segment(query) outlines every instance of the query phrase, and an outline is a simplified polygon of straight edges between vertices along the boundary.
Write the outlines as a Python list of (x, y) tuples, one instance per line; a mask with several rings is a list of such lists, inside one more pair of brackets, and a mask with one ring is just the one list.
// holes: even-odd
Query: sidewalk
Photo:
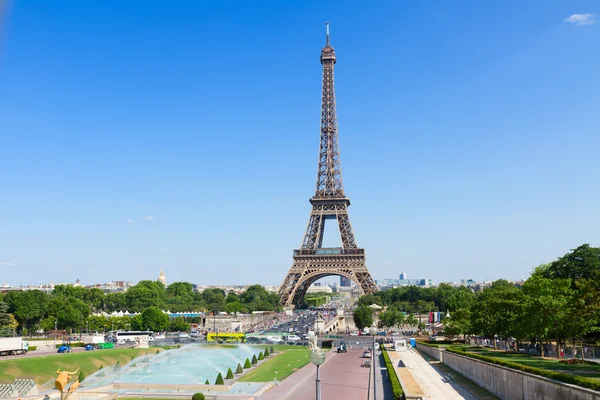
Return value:
[[(349, 349), (347, 353), (337, 353), (333, 350), (328, 352), (325, 363), (320, 367), (322, 399), (330, 400), (365, 400), (367, 396), (369, 373), (369, 368), (362, 367), (362, 349)], [(315, 380), (316, 376), (316, 366), (309, 364), (286, 379), (280, 384), (257, 398), (257, 400), (314, 400), (316, 396)], [(378, 384), (382, 385), (381, 374), (378, 374)], [(382, 394), (377, 400), (385, 400)]]

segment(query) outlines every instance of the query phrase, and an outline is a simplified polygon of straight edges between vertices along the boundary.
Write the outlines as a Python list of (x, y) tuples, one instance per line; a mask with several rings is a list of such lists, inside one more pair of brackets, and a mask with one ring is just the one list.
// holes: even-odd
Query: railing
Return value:
[(357, 255), (364, 254), (364, 249), (356, 248), (345, 249), (341, 248), (320, 248), (318, 249), (306, 249), (294, 250), (293, 254), (294, 256), (303, 255), (318, 255), (316, 256), (323, 255)]

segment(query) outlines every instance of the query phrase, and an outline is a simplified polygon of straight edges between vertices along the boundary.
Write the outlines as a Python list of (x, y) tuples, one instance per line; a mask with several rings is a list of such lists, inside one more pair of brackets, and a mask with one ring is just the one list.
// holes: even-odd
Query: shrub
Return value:
[(262, 352), (260, 352), (258, 358), (258, 360), (264, 360), (264, 356)]
[(156, 354), (159, 354), (160, 353), (160, 349), (157, 349)]
[(271, 344), (270, 351), (270, 353), (273, 354), (275, 353), (274, 348)]
[(399, 400), (404, 399), (404, 393), (398, 378), (393, 364), (390, 358), (385, 349), (383, 348), (382, 353), (384, 359), (388, 377), (389, 377), (392, 388), (393, 395), (395, 400)]
[(257, 364), (258, 361), (256, 355), (253, 355), (251, 363), (254, 365)]
[(229, 368), (226, 375), (226, 379), (233, 379), (234, 377), (233, 373), (231, 369), (232, 368)]
[(268, 348), (265, 348), (264, 355), (264, 357), (268, 357), (270, 355), (269, 350)]
[(496, 358), (467, 352), (459, 348), (453, 347), (449, 347), (445, 351), (476, 359), (498, 365), (537, 375), (571, 384), (576, 385), (594, 390), (600, 390), (600, 382), (592, 379), (580, 376), (538, 368)]
[(210, 385), (210, 383), (208, 379), (207, 379), (205, 383), (206, 385)]
[(80, 371), (78, 378), (78, 381), (81, 382), (85, 379), (85, 375), (84, 375), (83, 371)]
[(28, 351), (33, 351), (37, 350), (37, 346), (29, 346), (28, 349)]
[(242, 367), (240, 363), (238, 363), (237, 368), (235, 373), (238, 374), (244, 373), (243, 372), (243, 371)]
[(205, 395), (201, 393), (196, 393), (192, 396), (192, 400), (205, 400)]
[(114, 367), (114, 371), (119, 371), (121, 368), (120, 361), (117, 361), (117, 362)]
[(103, 369), (103, 367), (104, 366), (100, 365), (99, 370)]
[(244, 368), (247, 369), (251, 368), (251, 364), (249, 359), (247, 358), (244, 365)]
[(215, 385), (224, 385), (224, 381), (222, 376), (221, 373), (218, 373), (215, 383)]

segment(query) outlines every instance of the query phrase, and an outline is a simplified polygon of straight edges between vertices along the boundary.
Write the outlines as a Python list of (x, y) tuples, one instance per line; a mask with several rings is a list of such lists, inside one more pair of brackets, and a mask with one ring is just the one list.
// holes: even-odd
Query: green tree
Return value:
[(547, 278), (556, 278), (569, 279), (573, 280), (573, 286), (578, 279), (591, 279), (600, 280), (600, 248), (592, 247), (588, 244), (584, 244), (571, 251), (548, 265), (541, 267), (540, 273)]
[(243, 369), (240, 363), (238, 363), (236, 370), (237, 371), (234, 373), (239, 374), (243, 373)]
[(207, 379), (205, 383), (206, 385), (210, 385), (210, 383), (208, 379)]
[(268, 348), (265, 348), (264, 352), (264, 356), (267, 357), (270, 355), (269, 350)]
[(163, 308), (165, 304), (165, 290), (163, 285), (159, 282), (144, 280), (146, 281), (141, 281), (127, 290), (125, 297), (127, 302), (128, 310), (134, 312), (139, 312), (147, 308), (152, 306), (160, 308)]
[(505, 280), (497, 280), (489, 287), (478, 293), (476, 300), (471, 308), (471, 324), (473, 333), (492, 338), (496, 335), (505, 338), (513, 336), (517, 331), (518, 317), (522, 314), (523, 298), (523, 294), (518, 288)]
[(131, 322), (131, 329), (134, 330), (144, 330), (144, 323), (143, 319), (142, 314), (137, 314), (132, 317)]
[(226, 312), (231, 313), (239, 313), (243, 312), (244, 308), (244, 306), (239, 302), (229, 302), (231, 303), (227, 303), (225, 307)]
[(470, 333), (471, 329), (471, 311), (467, 308), (459, 309), (450, 314), (450, 317), (444, 320), (444, 333), (451, 335), (462, 335)]
[(13, 314), (20, 326), (29, 328), (30, 331), (31, 326), (39, 323), (46, 314), (51, 296), (37, 290), (32, 290), (30, 291), (13, 291), (6, 294), (5, 301), (9, 307), (9, 312)]
[(231, 368), (228, 368), (227, 374), (226, 375), (226, 379), (233, 379), (234, 377), (233, 370), (232, 372)]
[(190, 324), (187, 323), (183, 317), (179, 316), (171, 320), (170, 325), (170, 331), (175, 332), (188, 332), (190, 328)]
[(235, 292), (231, 291), (227, 294), (225, 301), (228, 305), (230, 303), (235, 303), (235, 302), (239, 303), (240, 302), (240, 298), (239, 297)]
[(219, 372), (216, 379), (215, 384), (216, 385), (224, 385), (224, 381), (222, 376), (220, 372)]
[(256, 355), (253, 355), (251, 362), (253, 365), (257, 364), (258, 361)]
[(264, 360), (264, 356), (262, 352), (260, 352), (258, 358), (258, 360)]
[(247, 358), (244, 365), (244, 369), (248, 369), (251, 368), (251, 363), (249, 359)]
[[(205, 400), (205, 395), (201, 393), (196, 393), (192, 396), (192, 400)], [(207, 379), (206, 385), (207, 384), (209, 384)]]
[[(547, 342), (553, 337), (560, 341), (560, 335), (558, 327), (569, 324), (569, 318), (568, 307), (575, 293), (571, 286), (570, 279), (563, 279), (559, 278), (551, 279), (536, 275), (532, 275), (523, 285), (522, 290), (524, 297), (523, 308), (517, 326), (522, 336), (541, 343)], [(542, 355), (544, 357), (543, 346), (541, 346)]]
[(11, 326), (12, 321), (11, 316), (8, 312), (8, 305), (4, 301), (0, 301), (0, 337), (4, 337), (13, 336), (13, 330)]
[(404, 316), (399, 310), (392, 306), (389, 307), (379, 315), (380, 328), (389, 327), (394, 327), (403, 323), (404, 321)]
[(359, 330), (363, 330), (366, 327), (372, 326), (373, 322), (373, 313), (372, 309), (367, 306), (360, 306), (355, 309), (353, 316), (353, 320), (356, 326)]
[(144, 328), (153, 331), (158, 332), (167, 330), (169, 326), (169, 319), (168, 315), (163, 313), (158, 307), (152, 306), (145, 309), (142, 313), (142, 320)]
[(85, 373), (84, 375), (83, 371), (80, 371), (79, 375), (78, 376), (78, 380), (79, 382), (83, 382), (83, 381), (85, 378)]

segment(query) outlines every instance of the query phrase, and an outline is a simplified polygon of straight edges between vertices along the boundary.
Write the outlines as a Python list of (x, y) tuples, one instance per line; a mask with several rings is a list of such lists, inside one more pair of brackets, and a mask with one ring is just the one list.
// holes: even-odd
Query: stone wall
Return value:
[(417, 344), (418, 349), (432, 357), (441, 361), (453, 370), (464, 376), (503, 400), (536, 400), (540, 399), (551, 400), (600, 400), (600, 392), (561, 382), (501, 366), (431, 347)]

